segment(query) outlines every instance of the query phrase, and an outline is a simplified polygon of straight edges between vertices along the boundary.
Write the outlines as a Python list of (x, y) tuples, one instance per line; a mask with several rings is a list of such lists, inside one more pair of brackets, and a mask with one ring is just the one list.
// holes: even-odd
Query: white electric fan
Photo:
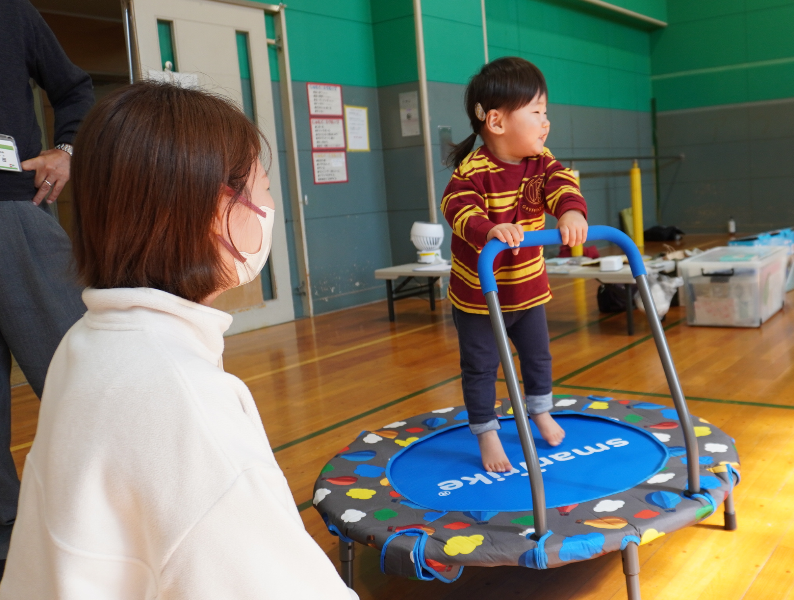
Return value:
[(446, 262), (442, 258), (440, 248), (444, 238), (444, 231), (442, 225), (437, 223), (421, 222), (414, 222), (411, 231), (411, 240), (417, 249), (417, 262), (425, 264), (437, 264)]

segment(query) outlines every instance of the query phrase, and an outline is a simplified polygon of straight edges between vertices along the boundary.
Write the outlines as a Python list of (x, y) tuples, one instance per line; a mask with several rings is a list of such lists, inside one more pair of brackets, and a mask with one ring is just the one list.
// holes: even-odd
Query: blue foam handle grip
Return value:
[[(607, 226), (594, 225), (588, 228), (587, 241), (604, 240), (614, 243), (622, 249), (628, 258), (632, 274), (635, 278), (647, 274), (642, 256), (634, 242), (624, 233), (617, 229)], [(497, 255), (503, 251), (512, 248), (507, 244), (496, 239), (492, 239), (485, 246), (481, 252), (478, 261), (478, 273), (483, 294), (498, 290), (493, 269), (493, 263)], [(560, 231), (556, 229), (525, 232), (524, 240), (520, 243), (520, 247), (527, 247), (542, 246), (562, 243)]]

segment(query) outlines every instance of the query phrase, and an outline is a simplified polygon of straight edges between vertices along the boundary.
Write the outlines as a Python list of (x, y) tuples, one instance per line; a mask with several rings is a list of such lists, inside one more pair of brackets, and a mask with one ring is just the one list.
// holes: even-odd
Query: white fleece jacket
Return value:
[(286, 481), (274, 457), (253, 399), (243, 382), (222, 370), (223, 333), (233, 321), (228, 314), (152, 289), (85, 290), (83, 297), (89, 312), (69, 330), (54, 355), (45, 384), (36, 437), (25, 466), (18, 514), (0, 594), (0, 600), (349, 600), (356, 597), (344, 585), (330, 561), (305, 530)]

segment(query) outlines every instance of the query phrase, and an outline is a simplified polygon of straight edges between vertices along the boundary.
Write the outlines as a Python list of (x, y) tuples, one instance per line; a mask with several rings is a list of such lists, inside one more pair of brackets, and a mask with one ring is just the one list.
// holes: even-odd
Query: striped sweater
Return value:
[[(466, 312), (484, 314), (488, 312), (477, 274), (477, 260), (489, 232), (496, 224), (517, 222), (526, 231), (544, 230), (545, 211), (557, 217), (570, 210), (579, 210), (587, 217), (586, 205), (572, 171), (562, 166), (545, 147), (540, 155), (526, 158), (519, 164), (505, 163), (494, 156), (484, 145), (466, 157), (453, 174), (444, 194), (441, 209), (453, 230), (452, 247), (452, 266), (448, 295), (453, 305)], [(524, 310), (549, 301), (551, 297), (541, 247), (520, 248), (518, 255), (506, 251), (497, 256), (493, 264), (502, 311)]]

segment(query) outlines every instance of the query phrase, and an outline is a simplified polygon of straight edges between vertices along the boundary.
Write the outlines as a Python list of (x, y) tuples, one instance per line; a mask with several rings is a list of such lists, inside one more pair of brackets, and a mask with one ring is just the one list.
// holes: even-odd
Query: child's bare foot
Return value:
[(504, 450), (498, 435), (497, 430), (491, 430), (477, 435), (479, 445), (482, 458), (483, 465), (486, 471), (498, 473), (512, 470), (512, 466), (509, 461)]
[(530, 415), (532, 419), (538, 428), (544, 440), (551, 446), (557, 446), (562, 443), (565, 436), (565, 432), (553, 419), (549, 412)]

